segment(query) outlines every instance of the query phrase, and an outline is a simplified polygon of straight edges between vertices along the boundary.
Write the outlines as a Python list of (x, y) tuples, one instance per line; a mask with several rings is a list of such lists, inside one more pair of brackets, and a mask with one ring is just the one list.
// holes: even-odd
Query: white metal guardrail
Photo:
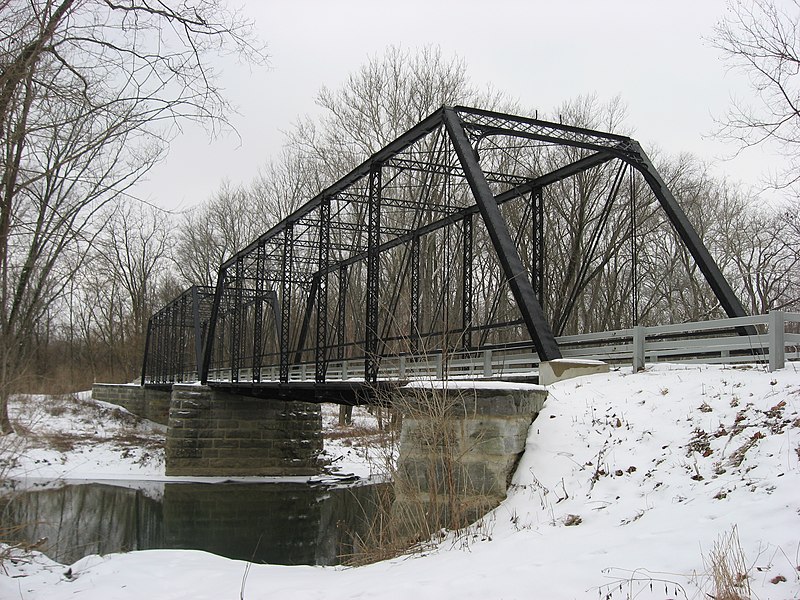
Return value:
[[(787, 360), (800, 360), (800, 313), (775, 311), (765, 315), (647, 327), (639, 326), (627, 329), (560, 337), (556, 338), (565, 358), (601, 360), (615, 365), (630, 364), (638, 370), (648, 363), (664, 362), (717, 364), (762, 363), (771, 371), (783, 368)], [(387, 356), (381, 359), (379, 375), (384, 380), (430, 378), (436, 379), (449, 378), (486, 379), (513, 376), (532, 376), (538, 373), (539, 358), (531, 346), (484, 348), (479, 351), (443, 353), (439, 351), (416, 355)], [(328, 364), (326, 381), (363, 380), (364, 366), (363, 357), (344, 360), (332, 360)], [(292, 364), (289, 375), (289, 381), (308, 381), (314, 379), (314, 363)], [(261, 368), (261, 381), (278, 381), (278, 366)], [(213, 381), (230, 381), (230, 370), (211, 370), (208, 378)], [(242, 368), (239, 372), (239, 382), (252, 382), (251, 371)], [(745, 336), (737, 333), (747, 327), (751, 333)]]

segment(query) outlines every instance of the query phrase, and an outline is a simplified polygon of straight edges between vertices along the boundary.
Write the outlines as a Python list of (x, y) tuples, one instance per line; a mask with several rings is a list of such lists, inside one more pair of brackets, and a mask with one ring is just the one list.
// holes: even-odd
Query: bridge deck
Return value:
[(317, 384), (313, 381), (297, 381), (285, 383), (277, 382), (208, 382), (208, 385), (214, 389), (244, 396), (269, 399), (277, 399), (320, 403), (327, 402), (346, 405), (377, 404), (386, 404), (391, 391), (403, 386), (408, 381), (383, 381), (373, 384), (357, 381), (331, 381)]
[[(342, 381), (329, 381), (322, 383), (311, 381), (295, 381), (283, 383), (277, 381), (249, 382), (210, 381), (206, 385), (216, 390), (238, 395), (258, 398), (349, 405), (382, 405), (390, 403), (389, 397), (393, 391), (406, 385), (410, 380), (381, 380), (376, 383), (368, 383), (362, 380)], [(511, 375), (482, 380), (527, 383), (538, 383), (538, 376), (533, 375), (515, 376)], [(166, 391), (171, 390), (172, 384), (148, 384), (144, 387)]]
[[(282, 383), (276, 381), (264, 382), (248, 382), (210, 381), (206, 384), (213, 389), (233, 394), (257, 398), (322, 403), (327, 402), (346, 405), (377, 404), (393, 390), (403, 386), (408, 381), (391, 381), (368, 384), (363, 381), (355, 381), (316, 383), (312, 381), (297, 381)], [(148, 383), (143, 387), (165, 391), (170, 391), (173, 383), (161, 384)]]

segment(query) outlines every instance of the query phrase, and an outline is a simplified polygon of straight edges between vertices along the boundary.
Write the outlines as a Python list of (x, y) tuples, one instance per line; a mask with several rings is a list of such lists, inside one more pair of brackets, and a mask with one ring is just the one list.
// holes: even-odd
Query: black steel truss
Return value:
[[(286, 384), (302, 376), (323, 385), (329, 378), (331, 360), (337, 361), (339, 378), (353, 377), (375, 385), (381, 377), (382, 358), (393, 355), (475, 350), (494, 330), (505, 330), (501, 342), (532, 342), (542, 362), (562, 355), (554, 336), (581, 290), (583, 271), (565, 301), (561, 322), (549, 322), (545, 305), (548, 288), (545, 238), (547, 189), (601, 168), (616, 174), (589, 243), (602, 237), (610, 211), (618, 206), (629, 206), (632, 276), (636, 280), (634, 173), (638, 173), (696, 262), (728, 316), (745, 316), (745, 311), (676, 200), (638, 143), (628, 137), (513, 115), (465, 107), (442, 107), (323, 191), (221, 265), (216, 288), (193, 287), (154, 315), (149, 324), (142, 373), (143, 383), (163, 384), (190, 379), (256, 383), (268, 380)], [(616, 202), (626, 174), (630, 180), (630, 203)]]
[(154, 314), (149, 319), (146, 337), (146, 350), (143, 361), (141, 382), (146, 383), (166, 384), (187, 381), (195, 381), (199, 379), (204, 340), (210, 318), (214, 294), (214, 288), (202, 286), (192, 286), (174, 300)]

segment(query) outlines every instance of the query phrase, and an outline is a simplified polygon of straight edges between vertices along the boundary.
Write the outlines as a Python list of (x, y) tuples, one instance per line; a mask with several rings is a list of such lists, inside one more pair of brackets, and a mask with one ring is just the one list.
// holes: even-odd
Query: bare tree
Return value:
[[(800, 178), (800, 28), (800, 0), (735, 0), (724, 18), (716, 27), (713, 42), (723, 53), (732, 66), (749, 76), (754, 95), (753, 102), (736, 101), (721, 123), (720, 136), (738, 142), (741, 148), (764, 144), (773, 144), (787, 161), (787, 167), (775, 173), (772, 183), (775, 187), (796, 189)], [(797, 267), (800, 263), (797, 229), (797, 199), (781, 209), (775, 210), (761, 208), (739, 201), (739, 209), (731, 212), (733, 223), (726, 231), (725, 243), (732, 270), (742, 283), (741, 293), (754, 313), (798, 305)]]
[(730, 65), (748, 76), (755, 96), (753, 101), (736, 100), (727, 115), (721, 120), (719, 134), (721, 138), (736, 141), (742, 149), (767, 142), (774, 142), (789, 162), (789, 167), (777, 174), (773, 183), (779, 187), (791, 186), (799, 182), (800, 152), (800, 66), (800, 0), (733, 0), (724, 18), (715, 28), (712, 43), (721, 50)]
[(321, 190), (443, 105), (459, 104), (510, 110), (514, 104), (504, 95), (489, 89), (480, 89), (470, 82), (465, 61), (456, 56), (447, 57), (437, 46), (428, 46), (412, 52), (391, 45), (382, 55), (372, 57), (335, 90), (323, 86), (315, 99), (322, 112), (319, 117), (300, 119), (288, 134), (287, 145), (293, 155), (314, 168), (308, 172), (316, 177), (313, 188)]
[(176, 268), (184, 285), (215, 285), (217, 273), (220, 265), (274, 223), (269, 221), (260, 206), (257, 182), (251, 186), (237, 185), (224, 181), (210, 199), (183, 214), (176, 233), (173, 256)]
[(120, 330), (117, 339), (118, 348), (110, 349), (112, 354), (123, 357), (120, 364), (123, 377), (131, 378), (137, 370), (137, 360), (144, 346), (144, 338), (149, 317), (157, 306), (158, 291), (169, 267), (170, 227), (168, 216), (162, 211), (147, 205), (137, 204), (118, 206), (110, 216), (97, 241), (97, 254), (92, 266), (103, 278), (108, 286), (117, 292), (110, 303), (122, 308), (122, 315), (112, 322)]
[(83, 264), (82, 258), (103, 226), (96, 218), (103, 206), (126, 198), (126, 191), (154, 164), (182, 120), (191, 119), (209, 124), (213, 130), (225, 122), (230, 110), (215, 82), (209, 55), (229, 47), (248, 59), (262, 60), (264, 50), (251, 42), (251, 24), (218, 0), (179, 3), (99, 0), (7, 0), (0, 4), (0, 273), (0, 433), (12, 431), (7, 412), (7, 398), (15, 388), (34, 347), (36, 324), (63, 292), (65, 284)]
[(800, 239), (793, 229), (791, 218), (796, 219), (796, 207), (776, 210), (768, 207), (750, 206), (739, 198), (734, 198), (730, 212), (731, 217), (729, 226), (724, 229), (723, 244), (733, 281), (739, 285), (740, 295), (753, 314), (765, 313), (771, 310), (781, 310), (797, 306), (800, 287)]
[(268, 162), (253, 181), (250, 190), (254, 198), (262, 228), (269, 225), (279, 222), (293, 212), (318, 192), (320, 183), (314, 170), (313, 165), (303, 160), (293, 148), (286, 146), (277, 158)]

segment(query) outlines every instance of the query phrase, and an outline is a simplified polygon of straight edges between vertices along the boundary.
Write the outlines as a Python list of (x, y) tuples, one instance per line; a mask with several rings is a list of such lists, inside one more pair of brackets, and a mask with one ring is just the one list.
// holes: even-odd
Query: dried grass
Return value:
[(464, 505), (464, 487), (467, 483), (460, 462), (462, 450), (459, 446), (453, 416), (454, 408), (463, 404), (463, 390), (442, 390), (418, 389), (409, 396), (383, 398), (384, 402), (392, 404), (394, 410), (403, 415), (403, 421), (414, 421), (413, 436), (417, 449), (424, 449), (425, 458), (421, 470), (414, 473), (398, 471), (396, 450), (400, 438), (393, 434), (384, 437), (380, 465), (383, 478), (394, 482), (391, 490), (379, 498), (375, 506), (361, 507), (370, 524), (364, 533), (353, 536), (353, 552), (339, 556), (344, 565), (358, 566), (428, 549), (443, 539), (449, 531), (462, 532), (476, 517), (475, 507)]
[(325, 432), (325, 437), (330, 440), (343, 439), (355, 439), (360, 442), (365, 439), (369, 439), (376, 438), (380, 440), (385, 432), (381, 432), (377, 426), (352, 425), (346, 427), (329, 430)]
[(749, 600), (752, 596), (748, 575), (749, 571), (743, 551), (739, 541), (737, 529), (735, 525), (730, 532), (721, 535), (713, 547), (708, 557), (704, 559), (712, 590), (708, 596), (717, 600)]

